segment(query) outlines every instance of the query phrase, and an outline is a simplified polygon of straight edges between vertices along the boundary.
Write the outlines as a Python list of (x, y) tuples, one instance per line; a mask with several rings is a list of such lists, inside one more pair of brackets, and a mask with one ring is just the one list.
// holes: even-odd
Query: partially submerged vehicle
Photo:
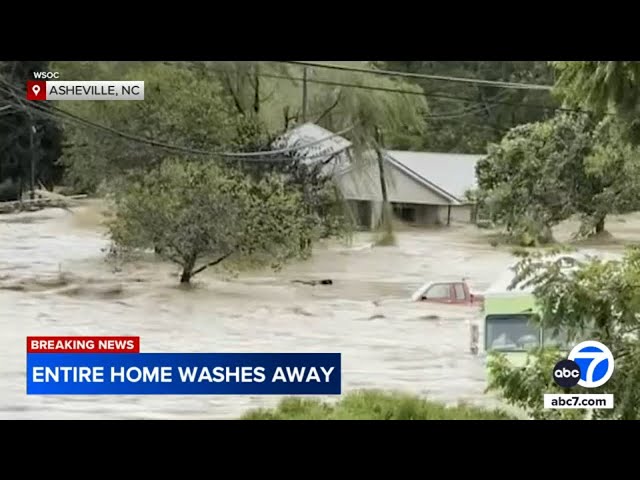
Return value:
[[(533, 320), (535, 315), (540, 312), (534, 296), (532, 287), (517, 286), (510, 288), (515, 276), (513, 265), (494, 285), (484, 292), (483, 318), (481, 324), (482, 352), (498, 351), (505, 354), (510, 362), (516, 366), (525, 366), (528, 350), (541, 346), (553, 346), (568, 351), (570, 348), (562, 332), (554, 336), (552, 331), (537, 326)], [(580, 261), (586, 261), (595, 257), (605, 260), (619, 259), (617, 255), (586, 251), (577, 253), (566, 253), (547, 258), (544, 263), (561, 261), (564, 269), (570, 270), (575, 269)]]
[(443, 304), (458, 305), (475, 306), (482, 307), (483, 295), (471, 290), (465, 278), (460, 281), (434, 281), (423, 284), (412, 296), (412, 301), (417, 302), (427, 302)]

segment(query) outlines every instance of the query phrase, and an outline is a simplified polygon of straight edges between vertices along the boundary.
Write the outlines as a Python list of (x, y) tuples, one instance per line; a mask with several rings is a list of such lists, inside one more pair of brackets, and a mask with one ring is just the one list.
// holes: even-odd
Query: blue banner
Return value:
[(336, 395), (341, 393), (341, 353), (331, 353), (140, 353), (134, 354), (36, 353), (27, 355), (27, 395), (279, 395)]

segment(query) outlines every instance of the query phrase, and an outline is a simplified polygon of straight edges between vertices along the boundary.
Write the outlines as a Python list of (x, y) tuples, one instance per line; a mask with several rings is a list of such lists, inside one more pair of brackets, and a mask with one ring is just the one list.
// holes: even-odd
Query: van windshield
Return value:
[(507, 315), (490, 315), (486, 317), (485, 330), (485, 345), (486, 351), (525, 351), (529, 349), (540, 345), (540, 330), (531, 323), (531, 315), (525, 314), (515, 314)]

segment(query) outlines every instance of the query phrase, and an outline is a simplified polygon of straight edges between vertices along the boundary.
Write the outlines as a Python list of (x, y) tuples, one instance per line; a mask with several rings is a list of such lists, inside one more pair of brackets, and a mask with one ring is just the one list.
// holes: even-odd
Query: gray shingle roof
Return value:
[[(303, 148), (293, 151), (290, 155), (296, 158), (302, 159), (306, 159), (311, 163), (327, 160), (333, 155), (341, 156), (340, 153), (346, 155), (346, 151), (353, 144), (342, 136), (336, 135), (332, 132), (312, 123), (305, 123), (294, 128), (286, 132), (274, 141), (272, 145), (273, 149), (295, 148), (304, 145), (317, 142), (309, 147)], [(318, 142), (323, 139), (327, 139), (326, 141)]]
[(386, 151), (387, 155), (392, 163), (395, 163), (408, 173), (424, 183), (430, 184), (459, 201), (464, 202), (465, 191), (477, 187), (475, 168), (478, 161), (485, 156), (481, 155), (440, 153), (400, 151)]

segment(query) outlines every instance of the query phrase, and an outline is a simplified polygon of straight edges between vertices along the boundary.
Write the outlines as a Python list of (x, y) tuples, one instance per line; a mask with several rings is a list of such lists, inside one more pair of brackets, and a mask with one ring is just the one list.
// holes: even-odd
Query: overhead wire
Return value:
[[(258, 76), (266, 78), (280, 79), (298, 82), (305, 82), (330, 86), (350, 88), (418, 96), (471, 103), (481, 103), (510, 106), (525, 108), (586, 114), (593, 113), (587, 110), (530, 103), (515, 102), (493, 99), (485, 99), (481, 100), (462, 96), (434, 93), (404, 89), (344, 82), (320, 79), (297, 77), (289, 75), (274, 74), (259, 72)], [(438, 118), (438, 115), (431, 114), (426, 116), (426, 118)], [(615, 115), (615, 113), (606, 113), (606, 115)], [(211, 69), (214, 71), (221, 72), (221, 70)], [(449, 114), (441, 114), (445, 116)]]
[[(45, 115), (59, 119), (63, 116), (85, 126), (89, 126), (107, 132), (125, 139), (155, 147), (197, 155), (219, 156), (227, 158), (246, 159), (256, 158), (260, 161), (285, 161), (290, 160), (285, 158), (271, 159), (265, 159), (266, 156), (282, 155), (306, 149), (323, 143), (331, 139), (345, 134), (352, 130), (353, 126), (348, 127), (325, 137), (297, 146), (271, 150), (248, 152), (236, 152), (214, 151), (193, 148), (171, 144), (126, 133), (108, 126), (94, 122), (52, 105), (45, 105), (33, 102), (26, 102), (12, 89), (16, 88), (0, 76), (0, 82), (4, 83), (5, 87), (0, 87), (0, 89), (13, 96), (18, 102), (12, 106), (21, 108), (25, 110), (30, 109)], [(318, 158), (327, 156), (332, 153), (328, 152), (316, 155)], [(312, 159), (312, 156), (306, 156), (307, 159)]]
[[(264, 156), (285, 154), (306, 149), (347, 133), (354, 128), (349, 127), (324, 138), (298, 146), (281, 149), (255, 152), (220, 152), (197, 149), (174, 145), (142, 137), (135, 136), (101, 124), (88, 120), (52, 105), (31, 104), (30, 102), (24, 102), (17, 93), (12, 92), (13, 96), (17, 98), (27, 108), (36, 109), (41, 114), (46, 113), (60, 120), (60, 115), (66, 116), (65, 120), (74, 119), (75, 123), (99, 129), (126, 139), (165, 149), (200, 155), (212, 155), (230, 158), (245, 158), (260, 157), (260, 161), (265, 161)], [(475, 107), (450, 114), (429, 116), (433, 118), (450, 119), (475, 113), (481, 109)], [(324, 158), (332, 153), (328, 152), (314, 155), (305, 155), (306, 159)], [(15, 87), (3, 79), (3, 83), (10, 88)], [(44, 112), (47, 108), (59, 114), (55, 115), (50, 112)], [(288, 77), (282, 77), (291, 80), (296, 79)]]
[(475, 79), (463, 77), (445, 76), (386, 70), (325, 63), (315, 62), (293, 61), (281, 61), (280, 63), (337, 70), (380, 75), (408, 78), (433, 80), (473, 84), (489, 86), (500, 88), (535, 90), (540, 90), (551, 91), (554, 87), (550, 85), (546, 85), (514, 82), (496, 81), (481, 79)]
[[(261, 72), (252, 74), (258, 77), (275, 79), (288, 80), (294, 82), (303, 82), (348, 88), (362, 89), (366, 90), (387, 92), (391, 93), (406, 94), (428, 97), (444, 98), (452, 100), (461, 100), (473, 103), (483, 103), (476, 99), (469, 99), (462, 97), (458, 97), (434, 95), (415, 91), (389, 88), (365, 85), (353, 84), (342, 82), (338, 82), (308, 78), (299, 78), (288, 75), (271, 74)], [(485, 109), (485, 106), (480, 107), (474, 106), (457, 111), (440, 114), (426, 114), (422, 116), (427, 119), (432, 119), (454, 117), (461, 115), (466, 115), (472, 113), (476, 113)], [(221, 69), (211, 68), (208, 70), (218, 73), (229, 73)], [(500, 92), (495, 98), (502, 96), (507, 92)], [(495, 102), (486, 102), (490, 104)]]
[[(410, 90), (368, 85), (364, 85), (309, 78), (299, 78), (287, 75), (279, 75), (260, 72), (257, 75), (262, 77), (284, 79), (291, 81), (314, 83), (349, 88), (358, 88), (368, 90), (446, 99), (469, 102), (483, 105), (460, 110), (455, 112), (440, 114), (426, 114), (424, 119), (441, 120), (450, 120), (475, 114), (486, 109), (486, 105), (500, 104), (549, 110), (569, 111), (579, 113), (590, 113), (583, 110), (502, 101), (497, 98), (507, 92), (502, 92), (494, 97), (482, 100), (439, 94), (432, 94)], [(108, 126), (99, 124), (52, 105), (47, 105), (47, 108), (57, 113), (57, 119), (64, 115), (66, 120), (73, 119), (76, 123), (95, 128), (126, 139), (165, 149), (200, 155), (220, 156), (230, 158), (250, 158), (260, 157), (263, 161), (265, 156), (281, 155), (309, 148), (323, 143), (332, 138), (344, 135), (355, 127), (352, 126), (321, 139), (303, 145), (275, 150), (248, 152), (233, 152), (211, 151), (175, 145), (126, 133)], [(442, 80), (449, 80), (453, 81), (454, 77), (434, 76), (391, 71), (367, 69), (309, 62), (282, 62), (297, 65), (305, 65), (337, 69), (363, 73), (381, 73), (385, 74)], [(36, 109), (42, 112), (43, 106), (29, 103), (24, 108)], [(3, 83), (12, 88), (15, 87), (2, 78)], [(511, 81), (500, 83), (512, 85)], [(17, 99), (22, 100), (20, 96), (14, 94)], [(322, 157), (328, 155), (324, 153), (317, 156)], [(465, 80), (456, 77), (457, 80)]]

